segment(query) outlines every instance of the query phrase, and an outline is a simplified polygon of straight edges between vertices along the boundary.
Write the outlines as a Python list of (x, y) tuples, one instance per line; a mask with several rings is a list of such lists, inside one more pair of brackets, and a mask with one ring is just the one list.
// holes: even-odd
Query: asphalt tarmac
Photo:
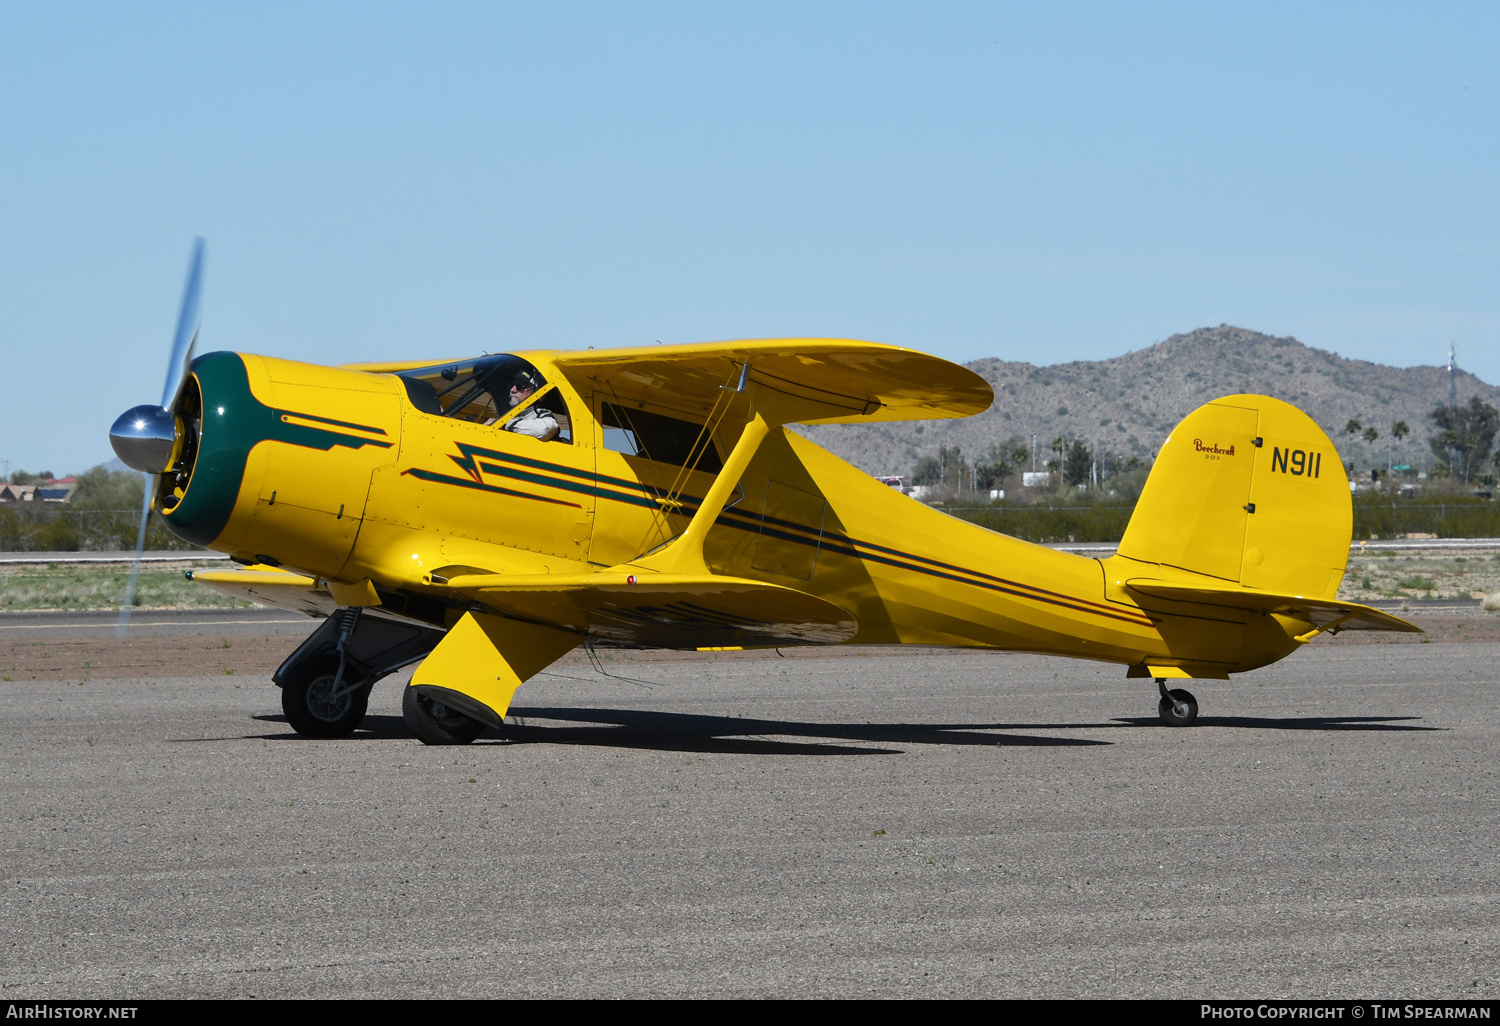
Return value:
[(943, 651), (780, 659), (764, 653), (608, 664), (612, 679), (574, 662), (524, 687), (507, 732), (464, 748), (426, 748), (410, 737), (399, 717), (399, 678), (378, 686), (364, 730), (346, 741), (305, 742), (285, 727), (274, 687), (250, 676), (3, 683), (0, 814), (0, 995), (9, 1000), (76, 997), (953, 996), (1495, 998), (1500, 961), (1497, 644), (1314, 645), (1287, 661), (1232, 682), (1194, 682), (1203, 714), (1193, 729), (1158, 726), (1152, 682), (1126, 680), (1121, 669), (1035, 657)]
[[(127, 626), (129, 637), (174, 637), (185, 634), (286, 634), (307, 636), (318, 626), (318, 621), (305, 615), (264, 607), (241, 609), (145, 610), (133, 612)], [(70, 612), (40, 611), (42, 612), (0, 613), (0, 642), (18, 640), (49, 640), (55, 638), (110, 638), (116, 635), (119, 614), (115, 611), (92, 611)]]

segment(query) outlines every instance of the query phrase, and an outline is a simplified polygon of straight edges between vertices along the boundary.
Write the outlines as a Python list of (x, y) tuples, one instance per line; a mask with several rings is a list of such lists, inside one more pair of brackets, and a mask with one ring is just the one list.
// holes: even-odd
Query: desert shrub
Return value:
[(22, 518), (14, 511), (10, 509), (0, 508), (0, 551), (20, 551), (25, 533), (25, 524)]
[(1493, 501), (1474, 496), (1426, 496), (1410, 498), (1394, 498), (1378, 493), (1357, 495), (1354, 500), (1354, 537), (1358, 539), (1375, 538), (1389, 539), (1416, 533), (1446, 538), (1500, 537), (1500, 507)]
[(34, 551), (51, 551), (55, 552), (76, 551), (80, 548), (81, 536), (77, 518), (65, 516), (54, 517), (48, 522), (37, 524), (31, 533), (29, 548)]
[(1076, 506), (1019, 505), (998, 505), (982, 508), (954, 510), (954, 515), (982, 527), (1028, 541), (1043, 542), (1119, 542), (1134, 508), (1133, 504), (1101, 503)]
[[(139, 512), (131, 510), (81, 510), (50, 508), (32, 509), (0, 507), (0, 551), (117, 551), (134, 549), (138, 537)], [(154, 550), (194, 550), (200, 548), (177, 538), (168, 531), (158, 515), (153, 513), (148, 521), (146, 548)]]

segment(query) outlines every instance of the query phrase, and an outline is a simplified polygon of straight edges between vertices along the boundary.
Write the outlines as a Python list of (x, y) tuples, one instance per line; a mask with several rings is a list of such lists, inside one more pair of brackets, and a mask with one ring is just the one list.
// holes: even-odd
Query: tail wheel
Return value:
[(469, 744), (478, 738), (485, 728), (485, 724), (454, 710), (408, 686), (403, 694), (403, 716), (409, 728), (424, 743), (430, 745), (458, 745)]
[(1188, 691), (1181, 689), (1175, 689), (1165, 693), (1159, 702), (1158, 711), (1164, 724), (1173, 727), (1185, 727), (1193, 724), (1198, 714), (1198, 705), (1194, 696)]
[(334, 738), (347, 736), (357, 728), (366, 715), (369, 687), (349, 687), (347, 681), (335, 688), (339, 659), (331, 656), (310, 661), (282, 684), (282, 708), (290, 724), (301, 736), (313, 738)]

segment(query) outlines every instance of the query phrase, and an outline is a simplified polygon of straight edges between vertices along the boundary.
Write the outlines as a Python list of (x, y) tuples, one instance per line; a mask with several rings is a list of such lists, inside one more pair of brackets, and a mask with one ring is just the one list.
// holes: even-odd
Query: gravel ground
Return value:
[(773, 654), (611, 662), (611, 680), (574, 661), (526, 685), (507, 731), (465, 748), (425, 748), (399, 720), (399, 679), (378, 687), (364, 729), (346, 741), (304, 742), (281, 721), (276, 690), (261, 677), (24, 680), (2, 683), (0, 824), (0, 992), (8, 999), (200, 996), (871, 996), (1416, 997), (1493, 999), (1500, 956), (1496, 664), (1500, 644), (1322, 645), (1232, 683), (1196, 682), (1200, 725), (1181, 731), (1158, 726), (1151, 682), (1126, 681), (1118, 668), (1025, 656), (935, 651), (777, 659)]
[(1352, 554), (1337, 597), (1348, 601), (1369, 602), (1385, 599), (1466, 597), (1481, 599), (1490, 595), (1500, 595), (1500, 550), (1473, 549), (1450, 552), (1439, 550), (1371, 550), (1366, 554)]

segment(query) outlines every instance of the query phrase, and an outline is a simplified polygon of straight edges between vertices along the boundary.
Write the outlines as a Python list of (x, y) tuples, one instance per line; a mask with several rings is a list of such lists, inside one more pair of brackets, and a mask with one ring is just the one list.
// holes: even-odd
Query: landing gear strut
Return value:
[(1194, 696), (1184, 689), (1167, 690), (1165, 678), (1156, 678), (1161, 696), (1158, 707), (1159, 715), (1165, 725), (1175, 727), (1185, 727), (1193, 724), (1198, 714), (1198, 705)]

